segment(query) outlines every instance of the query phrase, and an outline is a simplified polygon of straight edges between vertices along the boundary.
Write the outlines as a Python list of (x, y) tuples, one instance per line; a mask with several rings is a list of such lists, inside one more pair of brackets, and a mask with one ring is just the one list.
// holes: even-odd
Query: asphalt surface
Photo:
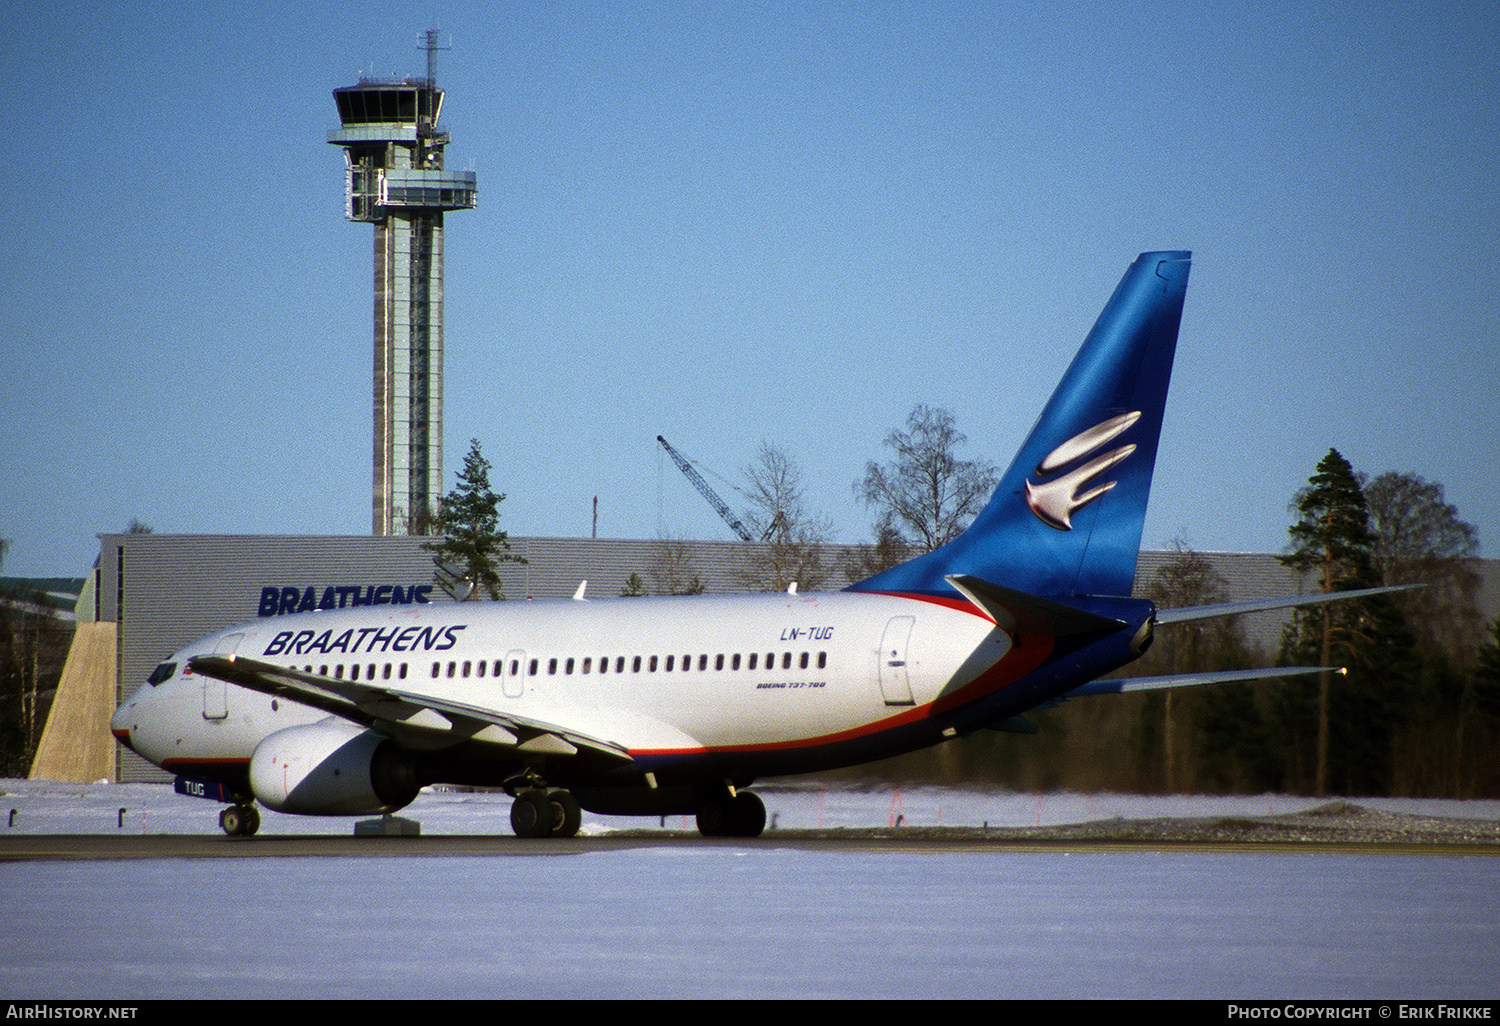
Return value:
[(1081, 824), (1018, 828), (938, 828), (773, 830), (756, 839), (704, 838), (695, 833), (656, 830), (626, 831), (567, 839), (523, 839), (508, 835), (474, 836), (357, 837), (352, 835), (263, 835), (237, 839), (218, 834), (182, 835), (0, 835), (0, 861), (198, 858), (553, 856), (659, 847), (738, 848), (749, 845), (821, 851), (982, 852), (1114, 850), (1255, 851), (1357, 851), (1369, 853), (1500, 856), (1500, 821), (1456, 819), (1378, 812), (1344, 802), (1334, 802), (1314, 809), (1285, 816), (1107, 820)]

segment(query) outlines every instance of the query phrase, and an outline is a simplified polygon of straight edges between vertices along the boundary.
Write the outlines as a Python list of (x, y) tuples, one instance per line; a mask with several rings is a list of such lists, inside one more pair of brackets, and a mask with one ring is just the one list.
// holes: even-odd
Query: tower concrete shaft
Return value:
[(333, 91), (342, 127), (329, 133), (329, 143), (343, 147), (346, 159), (346, 219), (374, 225), (373, 534), (382, 535), (425, 533), (441, 499), (443, 388), (443, 236), (445, 211), (475, 208), (477, 201), (476, 174), (443, 169), (443, 151), (450, 137), (437, 126), (444, 95), (431, 79), (407, 79), (397, 82), (365, 81)]

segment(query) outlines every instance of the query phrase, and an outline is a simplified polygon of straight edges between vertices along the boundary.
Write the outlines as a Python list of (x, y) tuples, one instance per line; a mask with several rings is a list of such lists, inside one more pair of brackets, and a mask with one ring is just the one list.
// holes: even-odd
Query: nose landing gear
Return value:
[(253, 836), (260, 826), (260, 813), (255, 805), (246, 803), (229, 805), (221, 811), (219, 819), (220, 827), (228, 836)]

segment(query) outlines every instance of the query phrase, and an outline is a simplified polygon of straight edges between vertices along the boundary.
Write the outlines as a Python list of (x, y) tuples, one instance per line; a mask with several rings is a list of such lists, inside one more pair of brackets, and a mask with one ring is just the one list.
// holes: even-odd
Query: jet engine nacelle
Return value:
[(419, 789), (413, 764), (393, 742), (379, 734), (345, 722), (327, 721), (281, 730), (266, 737), (255, 750), (250, 763), (250, 785), (255, 796), (269, 808), (282, 812), (309, 815), (361, 815), (391, 812), (412, 802)]

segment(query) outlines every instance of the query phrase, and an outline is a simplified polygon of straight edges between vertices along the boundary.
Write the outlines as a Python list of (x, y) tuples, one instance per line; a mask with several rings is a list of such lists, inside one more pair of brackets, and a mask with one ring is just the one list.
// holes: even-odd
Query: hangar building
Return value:
[[(186, 643), (233, 624), (302, 609), (450, 601), (433, 583), (433, 564), (420, 536), (235, 536), (126, 534), (101, 536), (101, 554), (78, 610), (80, 632), (69, 661), (71, 679), (93, 680), (90, 705), (108, 705), (72, 722), (104, 722), (104, 728), (90, 727), (87, 738), (72, 738), (66, 747), (93, 750), (80, 764), (110, 766), (117, 781), (164, 780), (167, 776), (113, 741), (107, 730), (108, 716), (125, 692), (135, 689), (163, 658)], [(512, 537), (511, 553), (527, 561), (501, 565), (504, 593), (509, 600), (568, 598), (586, 580), (588, 597), (618, 597), (635, 574), (649, 590), (660, 590), (664, 563), (699, 580), (707, 593), (745, 590), (746, 563), (764, 546), (743, 543)], [(1315, 590), (1315, 586), (1280, 565), (1273, 554), (1203, 554), (1228, 582), (1230, 599), (1253, 599)], [(1241, 618), (1247, 642), (1274, 652), (1286, 614), (1273, 611)], [(1500, 608), (1500, 563), (1485, 560), (1480, 612), (1491, 619)], [(1174, 553), (1142, 552), (1138, 562), (1137, 582), (1147, 582)], [(842, 587), (843, 576), (834, 569), (825, 588)], [(79, 769), (80, 779), (99, 779), (99, 771)], [(826, 555), (825, 565), (837, 566), (840, 550)]]

